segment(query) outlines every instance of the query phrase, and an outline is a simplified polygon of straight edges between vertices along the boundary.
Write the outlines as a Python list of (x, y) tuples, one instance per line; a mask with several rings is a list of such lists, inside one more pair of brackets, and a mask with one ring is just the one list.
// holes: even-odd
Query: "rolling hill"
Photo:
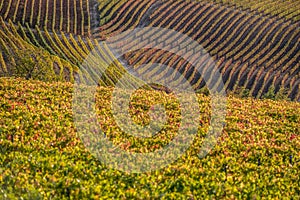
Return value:
[[(275, 9), (279, 6), (266, 0), (259, 4), (243, 1), (183, 1), (155, 1), (151, 0), (143, 1), (101, 1), (101, 2), (85, 0), (78, 1), (74, 0), (53, 1), (43, 0), (2, 0), (0, 4), (1, 28), (1, 76), (11, 76), (15, 65), (14, 58), (19, 56), (17, 51), (27, 48), (33, 49), (40, 48), (50, 59), (49, 66), (56, 74), (58, 80), (74, 81), (74, 77), (82, 83), (92, 78), (90, 74), (79, 68), (91, 51), (97, 51), (101, 66), (114, 62), (111, 73), (104, 75), (106, 82), (101, 84), (114, 84), (118, 76), (112, 73), (119, 74), (132, 69), (136, 69), (136, 65), (148, 66), (146, 62), (161, 63), (184, 74), (185, 78), (191, 82), (196, 91), (205, 86), (200, 74), (194, 72), (189, 62), (173, 54), (157, 50), (146, 49), (127, 53), (117, 60), (110, 47), (105, 45), (105, 40), (118, 35), (133, 28), (156, 27), (171, 29), (188, 36), (200, 44), (214, 60), (221, 74), (227, 91), (232, 91), (236, 93), (247, 90), (249, 95), (260, 98), (273, 89), (275, 93), (282, 92), (291, 99), (298, 101), (300, 97), (299, 61), (300, 57), (299, 28), (299, 5), (293, 1), (278, 2), (282, 9)], [(182, 42), (179, 47), (179, 51), (184, 48), (196, 48)], [(164, 35), (157, 33), (146, 36), (159, 38)], [(171, 36), (164, 36), (168, 41), (180, 40)], [(152, 74), (149, 70), (140, 68), (140, 70)], [(102, 75), (97, 75), (97, 79), (101, 79)], [(201, 61), (205, 64), (205, 60)]]

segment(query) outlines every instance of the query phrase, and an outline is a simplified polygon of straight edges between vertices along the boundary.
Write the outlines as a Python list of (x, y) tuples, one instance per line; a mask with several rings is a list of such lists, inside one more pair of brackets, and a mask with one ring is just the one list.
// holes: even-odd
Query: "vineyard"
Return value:
[[(133, 19), (142, 19), (138, 24), (131, 18), (133, 9), (120, 9), (117, 15), (99, 29), (95, 36), (103, 39), (119, 35), (123, 30), (132, 27), (160, 27), (174, 30), (187, 35), (202, 45), (217, 62), (225, 83), (226, 89), (230, 91), (237, 91), (241, 88), (249, 89), (251, 95), (257, 97), (261, 97), (271, 88), (275, 88), (276, 92), (283, 88), (288, 90), (287, 95), (292, 99), (299, 100), (299, 80), (300, 68), (299, 64), (300, 54), (299, 50), (300, 46), (299, 39), (300, 35), (299, 26), (291, 21), (284, 21), (273, 18), (255, 14), (249, 15), (247, 11), (232, 8), (224, 5), (209, 3), (200, 3), (184, 1), (182, 2), (168, 1), (160, 4), (158, 3), (154, 4), (155, 9), (142, 10), (139, 15)], [(146, 64), (150, 60), (155, 63), (160, 63), (165, 64), (177, 70), (181, 68), (188, 70), (190, 64), (186, 61), (182, 61), (175, 55), (171, 55), (165, 52), (149, 50), (145, 51), (140, 51), (128, 53), (124, 57), (129, 66), (133, 66)], [(170, 43), (182, 40), (162, 32), (142, 36), (145, 42), (147, 37), (164, 38)], [(203, 87), (204, 83), (200, 81), (201, 76), (191, 72), (185, 76), (194, 84), (195, 90)], [(188, 48), (192, 49), (191, 44), (181, 42), (179, 46), (179, 50)], [(121, 7), (129, 7), (124, 2)], [(149, 73), (148, 69), (142, 69), (140, 70)], [(128, 4), (133, 7), (133, 2)]]
[[(163, 64), (184, 74), (185, 78), (191, 82), (195, 90), (202, 89), (205, 85), (200, 73), (196, 73), (190, 63), (177, 55), (155, 49), (139, 50), (127, 53), (122, 58), (121, 63), (116, 60), (116, 56), (111, 53), (111, 46), (105, 45), (105, 39), (117, 36), (130, 29), (154, 26), (173, 30), (188, 36), (197, 42), (210, 54), (222, 76), (226, 91), (239, 94), (245, 91), (251, 96), (261, 98), (269, 91), (274, 89), (274, 93), (283, 92), (289, 98), (293, 100), (300, 100), (300, 68), (299, 63), (300, 55), (299, 30), (298, 19), (299, 5), (292, 1), (285, 2), (271, 3), (266, 0), (258, 4), (248, 1), (198, 1), (155, 1), (151, 0), (143, 1), (124, 0), (99, 2), (84, 0), (64, 0), (60, 1), (36, 0), (14, 0), (6, 1), (2, 0), (0, 4), (1, 28), (4, 33), (9, 31), (2, 43), (1, 52), (10, 51), (10, 56), (2, 56), (2, 74), (10, 74), (5, 72), (13, 65), (7, 58), (13, 59), (15, 48), (23, 49), (20, 43), (27, 43), (34, 48), (40, 48), (54, 56), (56, 61), (50, 67), (55, 68), (60, 80), (74, 81), (76, 76), (83, 83), (92, 78), (80, 66), (92, 50), (100, 53), (94, 60), (99, 58), (102, 67), (113, 63), (112, 72), (107, 74), (105, 80), (111, 83), (116, 81), (108, 81), (120, 75), (120, 71), (138, 69), (140, 75), (156, 73), (146, 68), (150, 62)], [(164, 38), (170, 43), (177, 41), (178, 51), (189, 48), (193, 55), (198, 51), (197, 47), (163, 32), (143, 35), (144, 42), (149, 38)], [(19, 40), (18, 44), (11, 44), (10, 36)], [(206, 65), (207, 59), (203, 58), (202, 63)], [(276, 9), (278, 5), (283, 5), (280, 9)], [(137, 68), (138, 64), (144, 67)]]
[(92, 10), (91, 9), (94, 5), (88, 0), (23, 0), (1, 0), (0, 5), (0, 14), (4, 20), (8, 21), (9, 19), (15, 23), (20, 22), (23, 26), (28, 26), (34, 29), (37, 25), (40, 29), (44, 27), (49, 30), (53, 30), (76, 34), (81, 35), (90, 35)]
[(300, 13), (300, 5), (298, 1), (296, 0), (290, 0), (286, 1), (276, 0), (271, 1), (269, 0), (263, 0), (258, 2), (254, 1), (244, 0), (233, 1), (227, 0), (215, 0), (214, 2), (221, 4), (226, 4), (238, 8), (246, 10), (248, 9), (252, 11), (256, 11), (258, 13), (262, 15), (271, 16), (275, 16), (277, 19), (285, 21), (288, 20), (294, 23), (299, 25)]
[[(300, 126), (300, 0), (110, 0), (0, 0), (0, 199), (269, 199), (300, 198), (300, 182), (299, 177), (300, 161), (299, 141)], [(103, 135), (116, 146), (127, 152), (150, 154), (167, 146), (181, 129), (183, 107), (179, 103), (179, 97), (168, 85), (156, 84), (145, 85), (145, 79), (153, 82), (172, 83), (174, 88), (186, 89), (186, 83), (191, 86), (193, 95), (183, 97), (190, 102), (194, 93), (200, 108), (192, 108), (192, 102), (184, 106), (200, 113), (197, 132), (191, 127), (186, 130), (196, 134), (191, 146), (173, 163), (161, 169), (139, 173), (127, 173), (108, 166), (92, 155), (85, 145), (91, 143), (90, 138), (83, 138), (76, 123), (75, 98), (79, 85), (87, 93), (95, 85), (95, 110)], [(164, 105), (167, 120), (157, 134), (146, 138), (135, 137), (120, 127), (112, 110), (114, 106), (120, 106), (122, 113), (125, 108), (117, 104), (112, 105), (113, 95), (126, 96), (132, 87), (138, 90), (131, 94), (128, 111), (133, 121), (140, 125), (149, 125), (152, 119), (160, 121), (151, 115), (156, 105)], [(216, 120), (211, 114), (214, 107), (214, 97), (226, 93), (227, 103), (226, 117), (222, 123), (223, 130), (214, 148), (203, 158), (199, 158), (199, 151), (212, 127), (211, 123)], [(84, 125), (94, 123), (91, 115), (83, 113)], [(139, 160), (141, 165), (148, 165), (145, 160)], [(121, 118), (126, 122), (131, 119)], [(88, 103), (87, 108), (93, 107)]]
[[(295, 102), (246, 99), (242, 100), (229, 96), (226, 124), (219, 143), (205, 158), (199, 159), (197, 155), (202, 140), (209, 125), (209, 115), (208, 110), (210, 98), (202, 95), (197, 95), (201, 110), (201, 121), (196, 139), (186, 154), (177, 161), (164, 169), (138, 174), (130, 174), (107, 168), (84, 148), (82, 141), (78, 139), (73, 122), (72, 105), (72, 83), (47, 83), (36, 81), (26, 81), (22, 79), (1, 79), (0, 81), (1, 106), (0, 111), (0, 139), (1, 143), (0, 172), (1, 185), (0, 194), (0, 199), (15, 199), (21, 196), (25, 199), (70, 199), (129, 198), (140, 199), (161, 198), (165, 199), (184, 198), (204, 198), (208, 196), (212, 198), (238, 199), (253, 198), (283, 198), (291, 195), (296, 199), (300, 196), (299, 164), (300, 166), (299, 142), (300, 104)], [(110, 98), (114, 88), (101, 87), (97, 92), (97, 112), (102, 120), (101, 126), (109, 138), (123, 149), (141, 152), (153, 151), (170, 140), (169, 136), (176, 127), (169, 125), (159, 135), (152, 139), (143, 140), (124, 134), (113, 120), (110, 110)], [(162, 103), (166, 105), (170, 118), (170, 123), (177, 120), (178, 114), (178, 106), (172, 94), (168, 95), (164, 92), (140, 90), (134, 94), (131, 111), (139, 114), (135, 120), (141, 121), (146, 119), (141, 118), (153, 104)]]

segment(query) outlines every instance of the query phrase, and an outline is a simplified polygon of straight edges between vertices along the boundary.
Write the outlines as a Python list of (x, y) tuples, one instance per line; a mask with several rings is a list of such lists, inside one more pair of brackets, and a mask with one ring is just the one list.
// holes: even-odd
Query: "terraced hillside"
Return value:
[[(299, 67), (300, 53), (299, 11), (297, 1), (276, 1), (276, 3), (265, 0), (257, 4), (247, 0), (231, 1), (222, 0), (214, 1), (185, 1), (163, 0), (159, 1), (149, 0), (144, 1), (138, 0), (95, 1), (85, 0), (11, 0), (7, 1), (1, 0), (0, 5), (1, 26), (2, 36), (0, 50), (0, 54), (2, 70), (1, 76), (10, 76), (10, 70), (14, 65), (14, 58), (19, 56), (14, 52), (23, 48), (24, 44), (32, 49), (42, 49), (54, 58), (49, 66), (54, 69), (60, 80), (74, 81), (74, 77), (84, 82), (92, 78), (81, 68), (81, 64), (91, 51), (96, 49), (101, 62), (103, 66), (115, 60), (115, 56), (103, 41), (109, 38), (136, 27), (158, 27), (171, 29), (188, 36), (204, 47), (213, 58), (223, 78), (227, 91), (242, 92), (246, 90), (252, 96), (261, 97), (274, 87), (275, 92), (284, 91), (289, 98), (299, 101), (300, 97), (300, 65)], [(130, 70), (134, 69), (138, 66), (150, 62), (161, 63), (184, 74), (196, 90), (206, 85), (199, 73), (194, 73), (190, 63), (176, 55), (159, 50), (145, 49), (125, 54), (120, 62), (115, 61), (104, 81), (113, 84), (126, 68)], [(190, 48), (195, 53), (198, 49), (165, 33), (150, 33), (143, 37), (146, 41), (147, 37), (165, 38), (169, 42), (178, 41), (178, 49)], [(155, 74), (145, 68), (138, 68), (141, 74)], [(207, 64), (207, 60), (202, 60), (203, 64)], [(280, 5), (280, 9), (275, 9)]]
[(16, 23), (19, 22), (23, 25), (28, 25), (32, 28), (39, 27), (45, 27), (49, 30), (56, 30), (81, 35), (90, 35), (91, 23), (93, 16), (94, 9), (96, 5), (97, 7), (96, 1), (84, 0), (0, 0), (0, 13), (4, 20), (12, 19), (11, 20)]
[[(0, 200), (17, 199), (216, 199), (300, 199), (300, 29), (300, 0), (0, 0)], [(155, 82), (149, 87), (145, 82)], [(225, 89), (228, 95), (223, 96)]]
[[(43, 60), (37, 64), (39, 68), (42, 64), (46, 64), (48, 69), (44, 77), (38, 79), (44, 80), (67, 81), (74, 82), (75, 79), (79, 82), (87, 83), (95, 80), (99, 81), (99, 84), (105, 86), (115, 84), (119, 77), (126, 72), (123, 66), (119, 63), (105, 43), (91, 38), (78, 35), (68, 34), (63, 32), (49, 31), (45, 28), (41, 29), (37, 26), (34, 30), (28, 26), (24, 27), (19, 22), (17, 26), (10, 20), (7, 22), (0, 17), (0, 36), (0, 76), (20, 76), (25, 77), (29, 75), (30, 73), (40, 77), (41, 71), (32, 72), (28, 69), (24, 69), (23, 62), (32, 59), (32, 57)], [(86, 71), (82, 66), (83, 61), (88, 55), (92, 66), (98, 65), (97, 72)], [(23, 59), (25, 54), (27, 54), (28, 59)], [(38, 56), (38, 54), (43, 54), (43, 56)], [(93, 51), (93, 55), (89, 53)]]
[(300, 5), (298, 0), (289, 0), (285, 1), (279, 0), (262, 0), (258, 2), (257, 1), (241, 0), (236, 1), (228, 0), (215, 0), (214, 2), (222, 4), (226, 4), (234, 7), (237, 8), (254, 11), (262, 15), (273, 16), (282, 20), (289, 20), (299, 25), (300, 15)]
[[(279, 20), (274, 16), (270, 17), (258, 14), (249, 10), (236, 9), (235, 7), (219, 4), (203, 2), (173, 1), (164, 1), (153, 4), (151, 9), (143, 10), (136, 6), (132, 9), (133, 3), (120, 4), (120, 9), (113, 13), (110, 21), (103, 25), (94, 36), (104, 39), (118, 35), (123, 31), (135, 27), (160, 27), (174, 30), (189, 36), (203, 46), (217, 62), (225, 83), (227, 90), (238, 90), (241, 88), (245, 88), (249, 90), (251, 95), (258, 97), (262, 96), (271, 88), (275, 88), (276, 92), (283, 88), (289, 89), (288, 96), (293, 99), (299, 99), (300, 49), (300, 45), (299, 41), (300, 35), (299, 27), (297, 23), (290, 20)], [(178, 70), (184, 68), (186, 72), (189, 68), (187, 61), (182, 61), (175, 55), (170, 55), (165, 52), (149, 50), (144, 51), (132, 52), (124, 56), (130, 66), (146, 64), (147, 61), (163, 63)], [(165, 38), (168, 42), (177, 41), (180, 43), (180, 49), (189, 48), (191, 44), (186, 43), (163, 32), (159, 33), (153, 33), (142, 37), (145, 41), (148, 37)], [(200, 77), (191, 72), (186, 74), (186, 78), (198, 84), (194, 85), (197, 90), (205, 84), (199, 81)], [(140, 13), (138, 17), (132, 18), (132, 12)], [(141, 70), (150, 73), (147, 69)], [(135, 19), (140, 19), (138, 24)], [(140, 2), (146, 4), (146, 1)]]

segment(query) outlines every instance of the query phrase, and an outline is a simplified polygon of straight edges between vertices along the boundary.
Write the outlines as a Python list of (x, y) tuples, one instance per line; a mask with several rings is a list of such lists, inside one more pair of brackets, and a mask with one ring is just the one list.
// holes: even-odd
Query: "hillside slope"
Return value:
[[(226, 125), (217, 145), (205, 158), (199, 159), (198, 155), (202, 142), (209, 125), (209, 98), (202, 95), (197, 95), (201, 114), (199, 128), (196, 138), (189, 150), (174, 163), (160, 170), (138, 174), (130, 174), (108, 167), (91, 155), (84, 145), (78, 133), (74, 124), (74, 115), (72, 108), (73, 85), (69, 83), (48, 83), (37, 81), (27, 81), (23, 79), (0, 78), (0, 150), (0, 199), (17, 199), (21, 197), (25, 199), (91, 199), (108, 198), (151, 199), (163, 198), (168, 199), (189, 198), (196, 199), (208, 197), (215, 199), (282, 198), (289, 196), (299, 198), (299, 176), (300, 162), (299, 141), (300, 106), (298, 102), (246, 99), (228, 97), (228, 111), (226, 119)], [(161, 92), (140, 90), (135, 92), (130, 112), (139, 113), (136, 117), (137, 122), (148, 121), (147, 113), (151, 105), (159, 103), (165, 104), (171, 119), (162, 131), (153, 138), (143, 139), (131, 136), (123, 132), (114, 121), (111, 111), (111, 96), (114, 88), (100, 87), (97, 91), (97, 114), (101, 120), (99, 124), (108, 138), (125, 151), (144, 152), (151, 152), (164, 145), (170, 141), (170, 136), (177, 127), (170, 123), (177, 122), (179, 107), (173, 96)], [(121, 94), (125, 91), (119, 90)]]
[[(139, 0), (135, 1), (131, 0), (102, 1), (98, 2), (93, 0), (72, 1), (66, 0), (59, 1), (37, 0), (0, 0), (1, 31), (2, 37), (0, 45), (1, 72), (0, 76), (12, 76), (15, 67), (14, 58), (18, 59), (18, 54), (14, 52), (28, 47), (28, 42), (31, 49), (39, 48), (50, 53), (49, 68), (57, 74), (57, 80), (87, 82), (91, 79), (100, 79), (101, 85), (108, 85), (115, 84), (117, 79), (125, 71), (135, 69), (137, 65), (147, 66), (147, 62), (154, 62), (163, 64), (184, 74), (196, 90), (201, 89), (205, 84), (200, 74), (194, 73), (189, 62), (167, 52), (149, 49), (128, 53), (117, 62), (113, 49), (106, 46), (102, 41), (136, 27), (158, 27), (172, 29), (188, 36), (199, 43), (212, 57), (222, 75), (224, 84), (228, 92), (245, 93), (258, 98), (262, 97), (272, 89), (276, 93), (283, 91), (288, 98), (300, 101), (300, 48), (299, 13), (297, 1), (280, 1), (276, 3), (266, 0), (258, 4), (251, 3), (243, 0), (235, 1), (181, 1), (165, 0), (159, 1), (149, 0), (143, 1)], [(99, 53), (96, 57), (101, 65), (99, 72), (106, 64), (112, 64), (111, 70), (103, 76), (87, 73), (81, 65), (93, 49)], [(147, 37), (167, 38), (168, 42), (178, 40), (178, 49), (195, 48), (177, 38), (161, 33), (144, 36)], [(156, 73), (146, 68), (139, 68), (139, 70), (151, 74)], [(276, 12), (277, 4), (283, 5)], [(192, 51), (197, 52), (197, 48)], [(47, 52), (45, 57), (49, 57)]]

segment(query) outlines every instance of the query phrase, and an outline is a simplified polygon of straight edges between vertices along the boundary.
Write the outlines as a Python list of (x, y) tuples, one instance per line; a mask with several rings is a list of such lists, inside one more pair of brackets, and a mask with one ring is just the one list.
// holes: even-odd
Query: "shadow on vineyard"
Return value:
[[(300, 198), (300, 182), (299, 178), (300, 160), (299, 146), (300, 120), (300, 3), (296, 0), (252, 0), (182, 0), (115, 0), (109, 1), (87, 0), (0, 0), (0, 199), (211, 199), (262, 199)], [(135, 135), (131, 130), (145, 130), (140, 127), (152, 127), (156, 134)], [(162, 84), (176, 80), (176, 87), (172, 88)], [(178, 150), (160, 151), (167, 147), (172, 147), (173, 141)], [(226, 106), (219, 106), (225, 100), (220, 97), (223, 90), (226, 95)], [(181, 96), (174, 88), (184, 88), (185, 96)], [(130, 171), (137, 164), (142, 168), (150, 170)], [(111, 161), (111, 165), (98, 158), (102, 156)], [(140, 154), (149, 155), (149, 160), (139, 158)], [(75, 98), (78, 91), (88, 95)], [(176, 159), (172, 163), (167, 158), (175, 155)], [(155, 153), (166, 159), (156, 160)], [(152, 79), (153, 83), (145, 84), (145, 79)], [(114, 153), (118, 159), (109, 157), (109, 153)], [(181, 137), (182, 130), (186, 130), (187, 136)], [(107, 141), (114, 147), (107, 150)], [(161, 168), (156, 167), (162, 163), (169, 163)], [(145, 28), (145, 32), (134, 31)], [(158, 68), (153, 65), (158, 64), (164, 67)], [(199, 152), (204, 152), (205, 156), (199, 156)], [(187, 92), (186, 82), (191, 90)]]

